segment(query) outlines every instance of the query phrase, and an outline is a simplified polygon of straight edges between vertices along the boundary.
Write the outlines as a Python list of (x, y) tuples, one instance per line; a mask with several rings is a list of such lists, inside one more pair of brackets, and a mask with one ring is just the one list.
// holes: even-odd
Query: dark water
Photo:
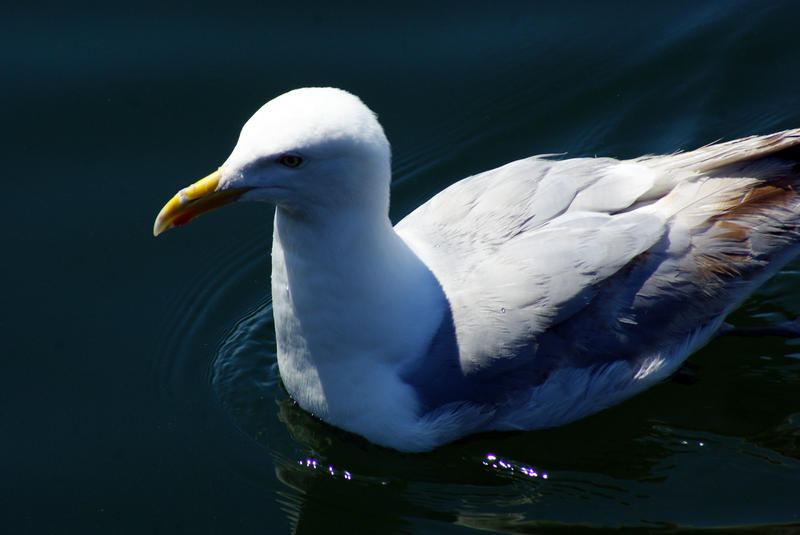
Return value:
[[(223, 210), (153, 240), (150, 227), (159, 208), (176, 190), (219, 166), (234, 145), (241, 125), (264, 101), (295, 86), (334, 85), (356, 92), (378, 113), (393, 144), (395, 175), (392, 215), (396, 219), (455, 179), (537, 152), (626, 157), (692, 148), (709, 142), (800, 126), (799, 4), (795, 2), (718, 1), (641, 3), (453, 3), (451, 7), (297, 6), (168, 7), (160, 4), (110, 8), (79, 4), (0, 8), (3, 176), (2, 353), (0, 380), (0, 524), (7, 533), (468, 533), (480, 530), (517, 533), (676, 532), (725, 527), (733, 533), (800, 533), (800, 343), (772, 338), (717, 340), (693, 357), (684, 374), (608, 411), (567, 427), (541, 432), (479, 436), (420, 456), (383, 450), (315, 421), (292, 405), (280, 386), (275, 367), (268, 285), (271, 208), (247, 204)], [(794, 262), (761, 289), (732, 319), (742, 325), (764, 325), (800, 315), (800, 263)]]

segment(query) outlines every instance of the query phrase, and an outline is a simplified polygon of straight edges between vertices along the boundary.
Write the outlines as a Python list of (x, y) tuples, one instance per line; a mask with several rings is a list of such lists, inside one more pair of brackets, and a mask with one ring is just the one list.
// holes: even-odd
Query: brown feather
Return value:
[(744, 282), (760, 273), (774, 256), (779, 255), (800, 238), (800, 128), (760, 137), (755, 136), (707, 146), (688, 153), (672, 156), (681, 161), (680, 167), (705, 175), (712, 180), (730, 180), (731, 190), (717, 198), (714, 213), (708, 216), (693, 240), (697, 244), (691, 256), (695, 271), (695, 280), (706, 294), (711, 295), (730, 283), (740, 279)]

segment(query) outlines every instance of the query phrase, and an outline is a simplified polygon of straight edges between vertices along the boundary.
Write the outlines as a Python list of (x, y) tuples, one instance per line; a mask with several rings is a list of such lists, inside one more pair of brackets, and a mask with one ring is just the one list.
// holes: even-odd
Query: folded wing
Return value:
[[(659, 352), (680, 360), (710, 337), (723, 318), (759, 284), (797, 253), (800, 200), (796, 190), (800, 180), (797, 148), (800, 132), (796, 130), (704, 147), (688, 153), (620, 161), (604, 158), (586, 158), (558, 161), (533, 157), (458, 182), (430, 200), (398, 224), (397, 231), (434, 272), (449, 299), (452, 328), (439, 330), (450, 341), (434, 340), (426, 369), (438, 358), (452, 388), (431, 397), (431, 405), (456, 400), (467, 392), (481, 392), (483, 402), (541, 382), (557, 368), (593, 368), (624, 360), (636, 371)], [(457, 387), (464, 381), (479, 381), (483, 388)]]

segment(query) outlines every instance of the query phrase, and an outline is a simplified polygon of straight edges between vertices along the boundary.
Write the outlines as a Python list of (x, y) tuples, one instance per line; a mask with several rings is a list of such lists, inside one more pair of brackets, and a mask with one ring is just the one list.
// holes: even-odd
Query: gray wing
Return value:
[(621, 161), (610, 159), (579, 159), (556, 161), (532, 157), (454, 184), (397, 224), (397, 231), (433, 271), (447, 295), (451, 310), (426, 357), (426, 370), (439, 369), (438, 383), (450, 383), (449, 388), (427, 386), (437, 393), (429, 400), (432, 405), (476, 395), (493, 400), (519, 388), (536, 384), (560, 367), (584, 368), (620, 360), (632, 361), (683, 344), (700, 330), (709, 333), (759, 283), (797, 253), (799, 200), (794, 187), (800, 182), (795, 146), (800, 142), (798, 130), (704, 147), (689, 153)]

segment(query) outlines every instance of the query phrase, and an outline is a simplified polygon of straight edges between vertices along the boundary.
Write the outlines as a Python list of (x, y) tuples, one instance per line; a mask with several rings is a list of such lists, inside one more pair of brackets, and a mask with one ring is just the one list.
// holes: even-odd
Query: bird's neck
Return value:
[[(282, 377), (291, 394), (333, 399), (332, 391), (341, 388), (358, 388), (360, 374), (365, 374), (364, 383), (378, 370), (394, 369), (408, 359), (424, 353), (443, 316), (446, 306), (444, 294), (432, 273), (395, 232), (387, 216), (353, 213), (332, 218), (323, 224), (318, 220), (301, 217), (278, 207), (275, 218), (272, 258), (272, 289), (279, 362)], [(328, 410), (325, 399), (298, 400), (306, 409), (322, 413)], [(349, 385), (333, 384), (340, 378), (347, 378)]]

